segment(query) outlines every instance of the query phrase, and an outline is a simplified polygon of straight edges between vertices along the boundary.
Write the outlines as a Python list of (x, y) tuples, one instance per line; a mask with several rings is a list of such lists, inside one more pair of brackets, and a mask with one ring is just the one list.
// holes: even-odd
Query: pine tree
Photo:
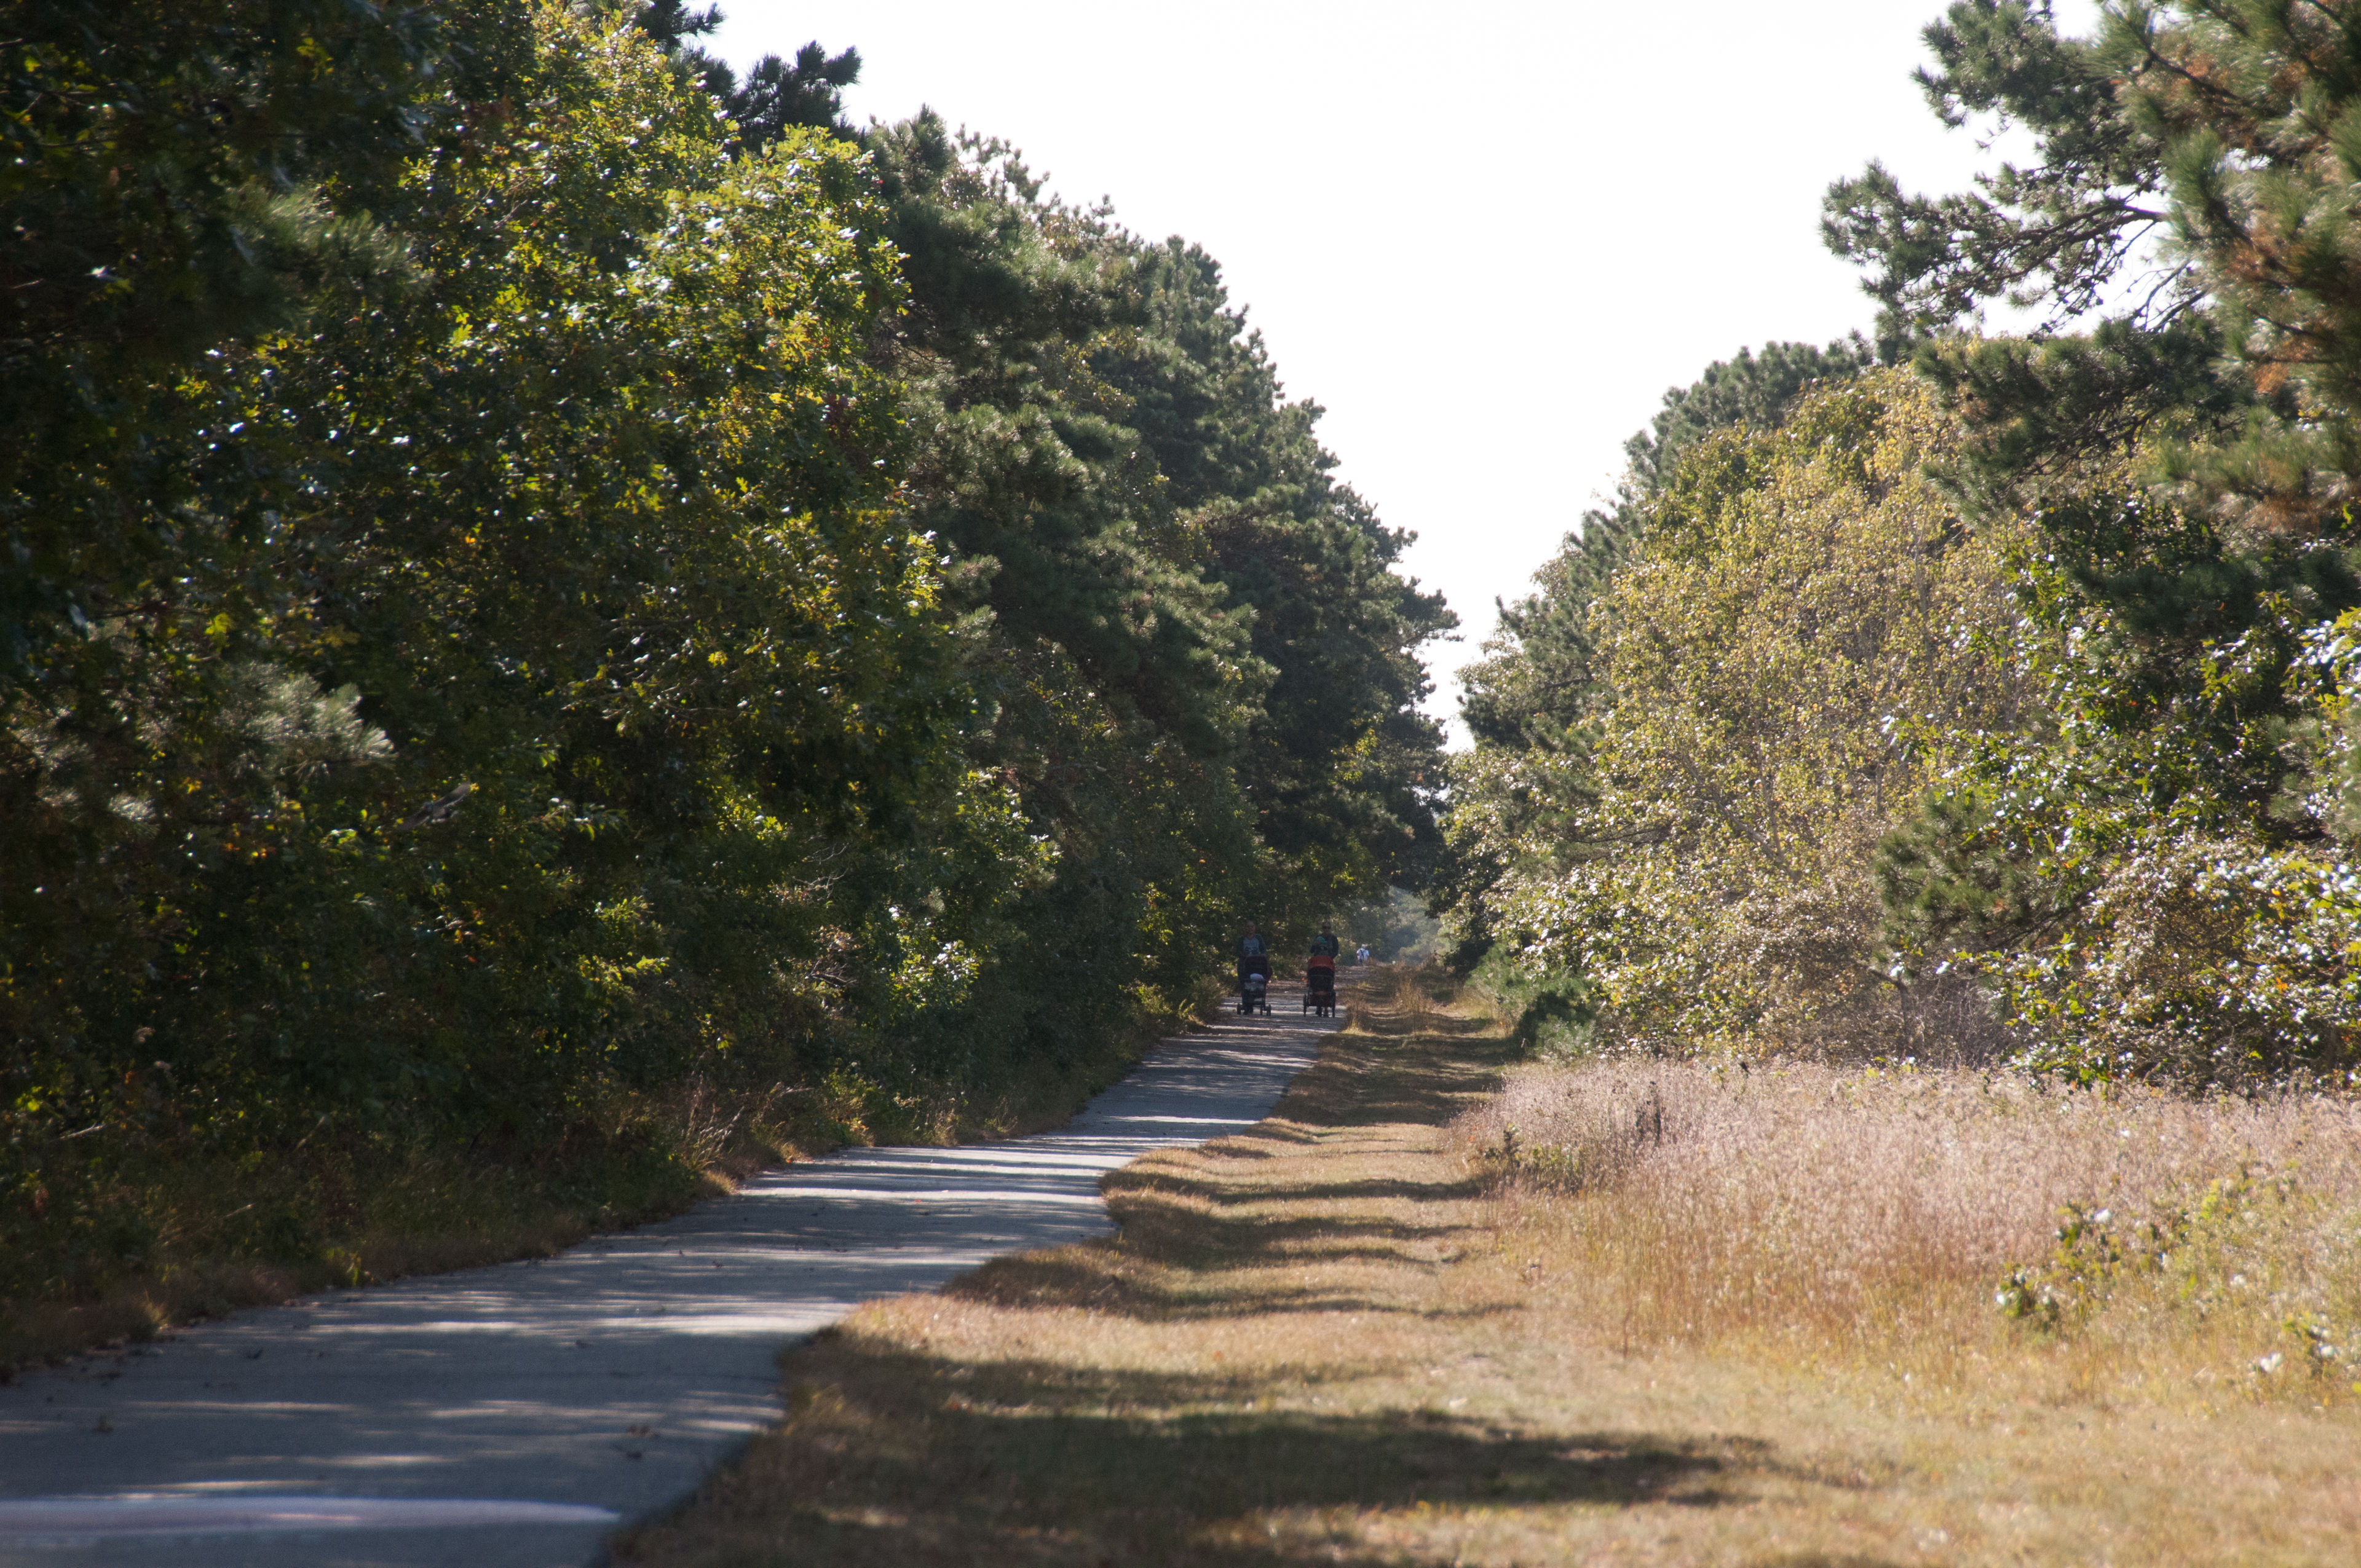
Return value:
[[(2275, 0), (2185, 0), (2109, 8), (2095, 38), (2060, 38), (2047, 5), (1967, 0), (1927, 32), (1939, 69), (1920, 75), (1934, 109), (1953, 126), (1981, 114), (2033, 128), (2042, 160), (1943, 199), (1905, 198), (1879, 169), (1831, 189), (1826, 229), (1832, 247), (1863, 264), (1888, 335), (1919, 337), (1915, 360), (1971, 426), (1950, 477), (1974, 516), (2032, 516), (2042, 543), (2024, 563), (2019, 662), (2043, 692), (2044, 719), (2021, 735), (1990, 737), (1979, 762), (1883, 849), (1881, 872), (1893, 942), (1932, 959), (1970, 950), (2006, 985), (2039, 1061), (2080, 1073), (2152, 1072), (2226, 1081), (2342, 1059), (2357, 988), (2337, 928), (2361, 917), (2329, 873), (2349, 825), (2339, 809), (2340, 628), (2361, 602), (2361, 536), (2351, 507), (2361, 475), (2361, 19), (2348, 8)], [(2049, 309), (2044, 332), (1984, 341), (1952, 331), (1998, 298)]]
[[(1923, 337), (1975, 319), (1995, 299), (2049, 310), (2053, 327), (2093, 310), (2142, 256), (2142, 245), (2165, 225), (2163, 148), (2152, 133), (2120, 110), (2114, 69), (2098, 43), (2059, 36), (2050, 0), (1959, 0), (1921, 33), (1937, 64), (1914, 73), (1934, 114), (1955, 129), (1977, 120), (2015, 126), (2033, 134), (2037, 160), (1978, 177), (1975, 190), (1934, 198), (1906, 193), (1881, 163), (1831, 186), (1823, 206), (1823, 234), (1832, 251), (1873, 271), (1862, 287), (1882, 304), (1878, 339), (1889, 357)], [(2140, 280), (2136, 313), (2140, 320), (2169, 319), (2190, 307), (2197, 291), (2185, 268), (2169, 266)]]
[(423, 139), (453, 133), (453, 108), (475, 88), (494, 94), (512, 7), (489, 3), (452, 16), (436, 8), (355, 6), (341, 0), (33, 0), (11, 7), (0, 56), (0, 516), (10, 563), (0, 581), (0, 673), (21, 674), (33, 655), (151, 596), (147, 579), (169, 555), (159, 516), (176, 504), (173, 476), (154, 470), (154, 390), (215, 346), (297, 322), (324, 283), (357, 280), (395, 288), (410, 274), (409, 259), (381, 215), (401, 203), (393, 181)]
[(2251, 411), (2246, 428), (2226, 440), (2182, 444), (2169, 456), (2163, 474), (2250, 534), (2351, 538), (2361, 457), (2361, 16), (2350, 7), (2279, 1), (2186, 0), (2169, 7), (2132, 5), (2108, 18), (2103, 55), (2123, 82), (2124, 117), (2162, 147), (2174, 235), (2206, 291), (2227, 353), (2268, 402)]
[(823, 130), (844, 140), (860, 140), (860, 135), (842, 116), (842, 90), (858, 81), (862, 63), (857, 49), (848, 48), (832, 56), (816, 40), (800, 47), (792, 61), (769, 53), (750, 68), (741, 82), (733, 67), (688, 40), (715, 33), (726, 18), (718, 4), (697, 8), (688, 0), (647, 0), (636, 18), (639, 27), (688, 75), (726, 109), (737, 127), (737, 148), (742, 153), (758, 152), (797, 126)]
[(778, 139), (791, 126), (807, 126), (825, 130), (850, 141), (858, 135), (842, 117), (842, 89), (857, 82), (862, 63), (857, 50), (848, 48), (831, 57), (816, 40), (800, 47), (791, 63), (770, 54), (750, 68), (742, 82), (732, 82), (726, 65), (708, 76), (737, 125), (741, 147), (755, 151)]

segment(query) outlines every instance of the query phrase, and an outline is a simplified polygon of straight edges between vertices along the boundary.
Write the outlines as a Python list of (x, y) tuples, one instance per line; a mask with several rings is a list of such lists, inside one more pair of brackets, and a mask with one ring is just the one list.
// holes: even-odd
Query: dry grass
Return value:
[(1460, 1122), (1461, 1137), (1492, 1169), (1514, 1168), (1502, 1221), (1590, 1296), (1610, 1294), (1620, 1333), (1651, 1347), (1702, 1346), (1880, 1369), (1930, 1397), (1949, 1390), (1975, 1404), (2029, 1398), (2210, 1403), (2231, 1398), (2349, 1404), (2361, 1345), (2361, 1106), (2342, 1099), (2191, 1100), (2149, 1091), (2062, 1091), (2012, 1075), (1784, 1065), (1749, 1071), (1694, 1063), (1612, 1062), (1516, 1071), (1500, 1096)]
[(1365, 992), (1355, 1034), (1334, 1036), (1321, 1063), (1252, 1134), (1143, 1160), (1109, 1179), (1123, 1236), (991, 1265), (944, 1293), (875, 1302), (782, 1361), (793, 1414), (675, 1520), (619, 1541), (617, 1561), (664, 1568), (771, 1563), (1776, 1563), (2349, 1562), (2361, 1519), (2350, 1413), (2245, 1398), (2192, 1406), (2011, 1400), (1998, 1412), (1921, 1398), (1896, 1378), (1634, 1340), (1613, 1283), (1545, 1245), (1615, 1211), (1500, 1178), (1469, 1144), (1509, 1053), (1498, 1032), (1448, 1008), (1420, 1036)]
[(1477, 998), (1466, 994), (1460, 982), (1438, 964), (1386, 964), (1349, 972), (1340, 983), (1340, 999), (1345, 1002), (1345, 1028), (1352, 1033), (1398, 1036), (1463, 1033), (1493, 1021), (1490, 1013)]

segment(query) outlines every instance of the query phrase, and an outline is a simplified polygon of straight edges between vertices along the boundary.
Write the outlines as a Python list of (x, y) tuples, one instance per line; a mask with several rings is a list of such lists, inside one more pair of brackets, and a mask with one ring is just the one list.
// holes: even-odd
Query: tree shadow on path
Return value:
[(1436, 1131), (1491, 1091), (1513, 1052), (1498, 1039), (1465, 1036), (1444, 1042), (1338, 1037), (1255, 1132), (1140, 1161), (1107, 1179), (1122, 1236), (990, 1263), (928, 1301), (859, 1316), (784, 1359), (793, 1419), (711, 1489), (682, 1529), (702, 1550), (653, 1561), (712, 1563), (1151, 1564), (1404, 1563), (1430, 1559), (1364, 1531), (1371, 1520), (1494, 1518), (1503, 1510), (1652, 1508), (1674, 1518), (1756, 1502), (1766, 1484), (1830, 1486), (1828, 1475), (1793, 1471), (1765, 1442), (1722, 1432), (1697, 1437), (1463, 1410), (1477, 1385), (1500, 1392), (1499, 1373), (1442, 1373), (1510, 1349), (1499, 1330), (1525, 1310), (1521, 1299), (1444, 1270), (1477, 1244), (1483, 1187)]

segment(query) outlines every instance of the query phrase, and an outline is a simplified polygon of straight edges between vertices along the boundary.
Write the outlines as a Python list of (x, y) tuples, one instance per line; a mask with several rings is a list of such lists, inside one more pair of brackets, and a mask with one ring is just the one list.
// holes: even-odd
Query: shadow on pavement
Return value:
[[(1251, 1137), (1143, 1161), (1107, 1179), (1124, 1238), (1000, 1260), (952, 1284), (945, 1295), (987, 1310), (934, 1351), (922, 1331), (894, 1318), (858, 1325), (785, 1359), (794, 1419), (709, 1490), (675, 1537), (649, 1533), (653, 1562), (694, 1541), (694, 1561), (858, 1563), (1391, 1563), (1429, 1561), (1356, 1533), (1356, 1522), (1433, 1506), (1483, 1510), (1566, 1506), (1711, 1509), (1747, 1502), (1784, 1464), (1765, 1442), (1726, 1434), (1687, 1441), (1644, 1430), (1537, 1430), (1458, 1412), (1460, 1380), (1425, 1381), (1468, 1347), (1448, 1326), (1521, 1311), (1479, 1288), (1456, 1295), (1422, 1284), (1470, 1241), (1475, 1182), (1435, 1149), (1432, 1131), (1489, 1090), (1510, 1052), (1484, 1042), (1455, 1041), (1448, 1062), (1339, 1038)], [(1387, 1158), (1391, 1147), (1414, 1155), (1400, 1180), (1346, 1175), (1335, 1159)], [(1335, 1328), (1285, 1325), (1292, 1313), (1351, 1314)], [(1449, 1177), (1419, 1181), (1420, 1163)]]

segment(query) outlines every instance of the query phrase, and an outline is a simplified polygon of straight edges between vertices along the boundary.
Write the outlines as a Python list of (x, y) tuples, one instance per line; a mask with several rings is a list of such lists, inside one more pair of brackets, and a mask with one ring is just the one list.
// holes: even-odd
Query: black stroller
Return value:
[(1258, 955), (1241, 960), (1239, 1014), (1248, 1014), (1259, 1012), (1267, 1016), (1270, 1011), (1268, 1001), (1269, 961), (1268, 956)]
[(1310, 959), (1307, 970), (1302, 1009), (1323, 1017), (1334, 1017), (1336, 1010), (1335, 974), (1334, 959), (1323, 954), (1314, 954)]

